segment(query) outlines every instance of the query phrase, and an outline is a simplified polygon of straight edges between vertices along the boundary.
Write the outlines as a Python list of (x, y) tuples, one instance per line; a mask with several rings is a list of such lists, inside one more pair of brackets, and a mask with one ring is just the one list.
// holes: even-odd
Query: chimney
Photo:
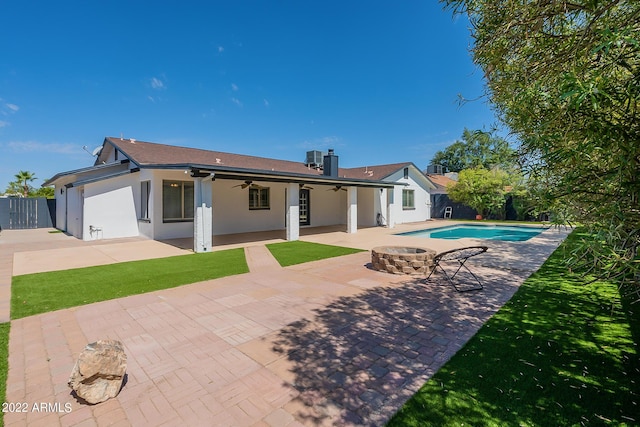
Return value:
[(328, 154), (324, 156), (323, 161), (323, 176), (338, 177), (338, 156), (334, 155), (334, 150), (329, 148)]

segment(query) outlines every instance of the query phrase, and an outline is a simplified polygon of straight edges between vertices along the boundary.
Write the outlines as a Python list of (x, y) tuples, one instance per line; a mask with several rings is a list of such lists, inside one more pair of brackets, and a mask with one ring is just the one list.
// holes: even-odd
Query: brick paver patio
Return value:
[[(367, 252), (280, 269), (264, 245), (245, 248), (251, 273), (19, 319), (11, 322), (7, 402), (26, 403), (26, 412), (5, 413), (5, 425), (53, 426), (58, 425), (210, 426), (381, 425), (476, 332), (479, 327), (512, 296), (524, 279), (546, 258), (564, 235), (555, 236), (546, 243), (540, 240), (532, 253), (537, 262), (509, 270), (495, 264), (495, 256), (477, 260), (475, 268), (486, 284), (485, 291), (460, 294), (447, 286), (374, 271), (366, 267), (371, 255)], [(87, 343), (106, 338), (121, 340), (128, 357), (127, 381), (118, 397), (97, 405), (87, 405), (75, 399), (66, 383), (76, 358)], [(527, 253), (531, 246), (522, 245), (520, 252)]]

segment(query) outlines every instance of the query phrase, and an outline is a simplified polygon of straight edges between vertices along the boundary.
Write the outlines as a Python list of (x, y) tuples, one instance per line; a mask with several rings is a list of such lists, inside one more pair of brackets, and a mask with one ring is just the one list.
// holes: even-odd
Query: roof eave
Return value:
[(44, 182), (40, 187), (45, 187), (49, 186), (54, 185), (56, 181), (63, 177), (71, 175), (75, 175), (93, 171), (102, 169), (106, 169), (111, 168), (115, 166), (119, 166), (129, 162), (128, 158), (120, 161), (112, 163), (96, 165), (78, 169), (64, 172), (60, 172)]
[(340, 185), (346, 185), (366, 187), (391, 188), (399, 183), (381, 180), (370, 180), (340, 177), (333, 177), (322, 175), (314, 175), (290, 172), (231, 167), (222, 165), (207, 165), (191, 163), (184, 164), (144, 164), (140, 165), (141, 168), (156, 169), (188, 169), (192, 171), (202, 171), (226, 174), (222, 176), (218, 175), (219, 178), (234, 179), (256, 178), (263, 177), (267, 180), (272, 181), (281, 181), (276, 178), (281, 178), (283, 182), (327, 184)]

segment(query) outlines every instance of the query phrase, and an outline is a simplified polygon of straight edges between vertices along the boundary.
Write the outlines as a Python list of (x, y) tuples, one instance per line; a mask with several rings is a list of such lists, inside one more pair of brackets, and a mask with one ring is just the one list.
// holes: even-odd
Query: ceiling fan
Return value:
[(248, 180), (242, 184), (236, 185), (231, 188), (240, 187), (243, 189), (247, 189), (246, 188), (252, 185), (252, 181)]
[(301, 190), (304, 189), (308, 189), (310, 190), (314, 188), (306, 185), (307, 184), (301, 183), (300, 182), (299, 187)]
[(343, 189), (341, 185), (339, 185), (335, 186), (335, 187), (328, 190), (326, 191), (332, 191), (336, 192), (340, 190), (345, 191), (347, 191), (348, 190), (344, 188)]

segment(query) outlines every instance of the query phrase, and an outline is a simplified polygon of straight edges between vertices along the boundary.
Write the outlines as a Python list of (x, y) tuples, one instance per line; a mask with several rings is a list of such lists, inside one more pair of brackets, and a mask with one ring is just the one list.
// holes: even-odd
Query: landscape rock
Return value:
[(93, 343), (88, 344), (80, 354), (70, 376), (68, 384), (75, 392), (77, 396), (92, 404), (103, 402), (117, 395), (122, 387), (127, 367), (127, 358), (122, 343), (116, 340), (100, 340)]

